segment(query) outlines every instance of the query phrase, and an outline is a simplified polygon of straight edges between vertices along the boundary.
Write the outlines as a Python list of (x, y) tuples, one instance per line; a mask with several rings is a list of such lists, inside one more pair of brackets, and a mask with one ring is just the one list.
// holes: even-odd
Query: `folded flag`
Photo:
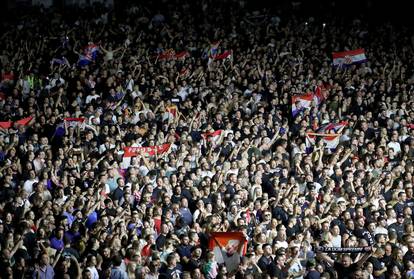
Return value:
[(333, 65), (341, 67), (348, 66), (353, 64), (357, 64), (362, 63), (367, 61), (367, 60), (364, 49), (360, 48), (355, 50), (340, 52), (335, 52), (331, 55), (333, 55)]
[(78, 61), (78, 65), (81, 67), (88, 65), (92, 62), (92, 59), (90, 57), (80, 54), (79, 57)]
[(169, 50), (164, 51), (159, 54), (158, 55), (158, 60), (163, 60), (167, 61), (172, 60), (182, 60), (190, 56), (189, 52), (187, 51), (182, 51), (178, 53), (176, 53), (173, 49), (169, 49)]
[(231, 59), (232, 57), (232, 52), (231, 50), (228, 50), (224, 51), (224, 52), (220, 54), (215, 56), (214, 59), (215, 60), (220, 60)]
[(167, 107), (166, 106), (166, 111), (168, 114), (168, 118), (173, 119), (175, 119), (178, 115), (178, 109), (176, 105), (171, 105)]
[(312, 107), (312, 103), (314, 100), (314, 94), (310, 92), (304, 94), (292, 96), (291, 98), (292, 106), (291, 110), (292, 112), (292, 116), (294, 117), (298, 114), (302, 112), (304, 110)]
[(206, 140), (211, 142), (215, 145), (219, 143), (218, 142), (223, 132), (223, 130), (217, 130), (213, 132), (207, 132), (202, 134), (201, 136)]
[(158, 55), (158, 60), (171, 60), (175, 55), (175, 51), (173, 49), (169, 49), (167, 50), (166, 50), (162, 52)]
[(331, 131), (335, 131), (333, 132), (337, 133), (343, 129), (344, 127), (348, 126), (348, 122), (346, 121), (342, 121), (338, 123), (330, 123), (322, 126), (316, 131), (319, 133), (328, 133)]
[(15, 122), (15, 124), (25, 126), (27, 126), (33, 118), (33, 116), (29, 116), (31, 117), (27, 117), (22, 119)]
[(149, 156), (162, 155), (167, 152), (170, 148), (171, 144), (169, 143), (168, 143), (156, 146), (142, 147), (125, 147), (123, 156), (126, 157), (133, 157), (138, 155), (142, 153), (147, 155)]
[(86, 125), (85, 118), (81, 117), (83, 118), (64, 118), (64, 124), (66, 128), (73, 127), (75, 128), (78, 127), (82, 129), (85, 129), (85, 123)]
[(176, 53), (174, 58), (178, 60), (183, 60), (191, 55), (189, 53), (188, 51), (182, 51), (178, 53)]
[(63, 57), (61, 58), (54, 58), (51, 60), (51, 64), (54, 65), (56, 64), (61, 65), (65, 65), (70, 66), (70, 64), (68, 60), (66, 59), (68, 58)]
[(317, 85), (315, 90), (314, 97), (315, 100), (318, 105), (320, 105), (328, 96), (328, 91), (323, 85), (321, 86)]
[(233, 57), (233, 55), (232, 50), (227, 50), (223, 52), (224, 53), (213, 55), (215, 56), (209, 56), (208, 63), (208, 67), (214, 61), (232, 61)]
[(211, 58), (215, 57), (218, 53), (218, 48), (220, 44), (220, 41), (215, 42), (211, 43), (210, 48), (208, 52), (208, 57), (213, 57)]
[(306, 133), (306, 149), (307, 153), (311, 153), (313, 150), (313, 148), (316, 143), (317, 137), (322, 137), (322, 139), (324, 143), (325, 149), (330, 149), (328, 150), (334, 151), (339, 143), (340, 135), (341, 134), (328, 134), (310, 133)]
[(240, 258), (246, 254), (247, 248), (247, 240), (242, 232), (212, 232), (209, 237), (209, 249), (214, 253), (217, 263), (222, 264), (224, 263), (229, 273), (237, 270), (239, 266), (240, 262)]
[(4, 129), (8, 129), (12, 127), (13, 126), (13, 122), (11, 121), (1, 121), (0, 124), (0, 128)]
[(84, 49), (84, 54), (79, 54), (78, 65), (82, 67), (88, 65), (95, 60), (96, 60), (98, 52), (99, 52), (99, 46), (95, 44), (90, 42)]
[(9, 121), (4, 121), (0, 122), (0, 128), (7, 129), (11, 128), (14, 124), (18, 125), (27, 126), (33, 118), (33, 116), (30, 116), (16, 121), (15, 122)]
[(86, 56), (90, 58), (91, 60), (95, 60), (99, 51), (99, 46), (95, 44), (90, 42), (86, 47), (85, 50)]
[(179, 76), (182, 78), (187, 78), (189, 75), (190, 74), (189, 69), (186, 68), (182, 68), (179, 72)]

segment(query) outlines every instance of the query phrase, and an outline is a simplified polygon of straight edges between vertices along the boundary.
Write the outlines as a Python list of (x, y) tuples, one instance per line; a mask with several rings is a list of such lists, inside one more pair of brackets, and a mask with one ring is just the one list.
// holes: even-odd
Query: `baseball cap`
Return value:
[(346, 204), (346, 202), (345, 198), (341, 197), (340, 197), (336, 199), (336, 203), (345, 202)]

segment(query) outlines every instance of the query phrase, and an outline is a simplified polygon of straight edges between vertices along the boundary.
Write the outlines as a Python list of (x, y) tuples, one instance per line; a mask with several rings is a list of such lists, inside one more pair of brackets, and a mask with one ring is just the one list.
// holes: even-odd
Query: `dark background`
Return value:
[[(398, 24), (403, 24), (409, 27), (413, 27), (414, 25), (411, 21), (413, 11), (409, 7), (410, 0), (396, 0), (392, 1), (368, 0), (321, 0), (317, 1), (307, 0), (297, 0), (293, 1), (281, 0), (274, 1), (264, 0), (245, 0), (248, 7), (252, 10), (265, 8), (274, 13), (283, 11), (284, 14), (291, 12), (296, 14), (300, 14), (306, 16), (313, 16), (322, 20), (326, 17), (357, 17), (367, 19), (372, 22), (379, 21), (377, 22), (391, 21)], [(1, 21), (9, 19), (13, 17), (15, 12), (22, 13), (26, 8), (31, 6), (31, 0), (2, 0), (0, 5)], [(150, 1), (146, 0), (114, 0), (114, 9), (127, 6), (132, 2), (139, 2), (145, 5), (147, 4), (157, 6), (160, 4), (161, 0)], [(65, 4), (65, 0), (52, 0), (54, 7), (61, 9)], [(209, 0), (210, 3), (219, 2), (235, 2), (238, 0)], [(170, 2), (174, 2), (180, 6), (180, 0), (166, 1)], [(189, 3), (200, 3), (200, 0), (193, 0)]]

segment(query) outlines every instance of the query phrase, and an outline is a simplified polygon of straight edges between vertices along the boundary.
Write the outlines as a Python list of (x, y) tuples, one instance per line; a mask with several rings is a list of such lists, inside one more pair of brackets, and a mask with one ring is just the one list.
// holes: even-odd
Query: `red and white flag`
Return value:
[(74, 128), (79, 127), (81, 129), (85, 129), (85, 123), (86, 125), (85, 118), (81, 117), (83, 118), (64, 118), (64, 122), (65, 128), (74, 127)]
[(365, 50), (361, 48), (355, 50), (339, 52), (335, 52), (332, 54), (333, 58), (333, 65), (341, 67), (346, 66), (350, 66), (348, 65), (363, 63), (367, 61), (367, 58), (365, 54)]
[(182, 51), (180, 52), (175, 54), (174, 58), (178, 60), (183, 60), (191, 55), (190, 54), (188, 51)]
[(215, 144), (218, 144), (218, 142), (223, 132), (223, 130), (217, 130), (213, 132), (208, 132), (204, 133), (201, 135), (206, 141), (210, 141)]
[(231, 50), (227, 50), (222, 53), (214, 57), (214, 60), (220, 60), (231, 59), (232, 57), (232, 52)]
[(336, 133), (340, 131), (345, 127), (348, 126), (348, 122), (346, 121), (340, 121), (342, 122), (334, 123), (330, 123), (322, 126), (316, 131), (319, 133), (329, 133), (327, 132), (333, 131)]
[(169, 49), (167, 50), (162, 52), (157, 56), (158, 58), (158, 60), (163, 60), (167, 61), (172, 60), (183, 60), (191, 55), (190, 54), (188, 51), (183, 51), (176, 53), (173, 49)]
[(315, 100), (318, 105), (320, 105), (328, 96), (328, 91), (323, 85), (321, 86), (317, 85), (315, 90), (314, 97)]
[(214, 61), (228, 61), (226, 60), (232, 61), (233, 57), (233, 53), (232, 50), (227, 50), (223, 52), (223, 53), (212, 56), (209, 56), (208, 63), (208, 67)]
[(209, 249), (214, 253), (217, 263), (221, 264), (225, 264), (228, 272), (230, 273), (238, 269), (240, 262), (240, 258), (246, 254), (247, 248), (247, 240), (242, 232), (214, 232), (210, 234), (209, 241)]
[(169, 151), (171, 145), (172, 144), (168, 143), (160, 145), (156, 146), (142, 147), (125, 147), (123, 156), (129, 158), (127, 157), (132, 157), (136, 156), (140, 154), (144, 154), (148, 156), (155, 156), (156, 154), (161, 155)]
[(171, 105), (167, 107), (166, 106), (166, 111), (169, 115), (169, 118), (175, 119), (178, 115), (178, 109), (176, 105)]
[(292, 106), (291, 110), (292, 112), (292, 116), (294, 117), (303, 110), (307, 108), (311, 108), (312, 104), (312, 103), (314, 100), (314, 94), (311, 92), (303, 94), (292, 96), (291, 98)]
[(334, 151), (338, 145), (339, 144), (340, 134), (326, 134), (310, 133), (306, 133), (306, 149), (307, 153), (311, 153), (315, 144), (316, 144), (317, 137), (322, 137), (323, 142), (326, 149), (331, 149), (329, 150)]

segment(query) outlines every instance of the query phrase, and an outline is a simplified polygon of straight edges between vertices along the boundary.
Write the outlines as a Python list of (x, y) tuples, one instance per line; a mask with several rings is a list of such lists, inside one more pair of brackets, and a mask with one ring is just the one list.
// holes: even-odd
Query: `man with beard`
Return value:
[(364, 227), (365, 223), (364, 217), (358, 217), (356, 220), (356, 228), (354, 231), (354, 233), (356, 237), (366, 239), (370, 247), (371, 246), (374, 244), (374, 241), (370, 232)]

